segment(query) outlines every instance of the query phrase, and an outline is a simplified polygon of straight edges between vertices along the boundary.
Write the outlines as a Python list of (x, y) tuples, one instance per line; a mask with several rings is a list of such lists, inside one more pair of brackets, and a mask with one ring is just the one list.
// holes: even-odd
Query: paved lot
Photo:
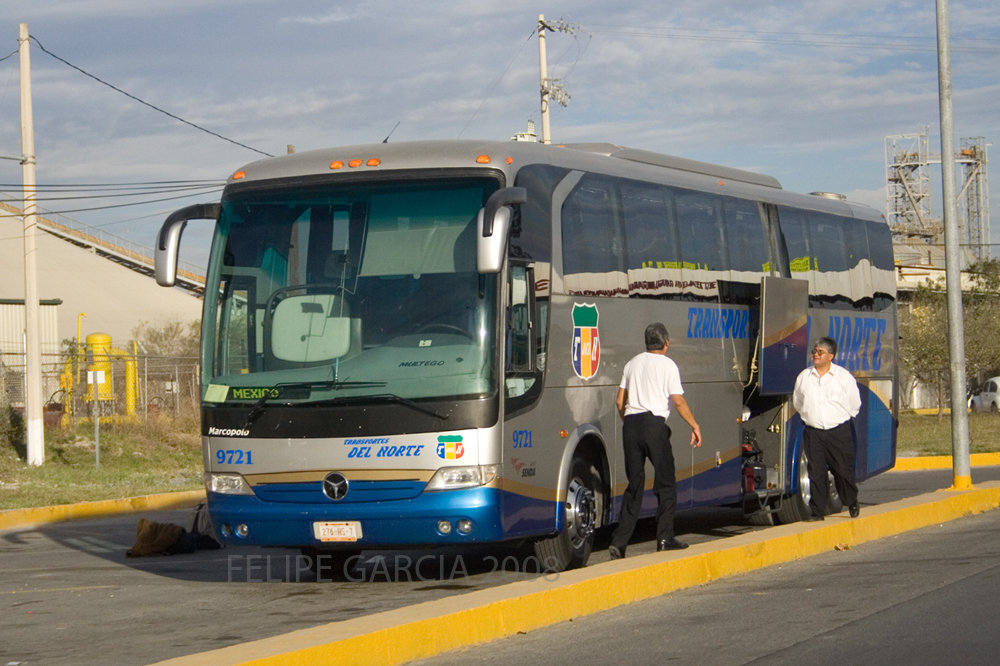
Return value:
[[(5, 662), (143, 664), (340, 621), (493, 588), (518, 580), (537, 581), (529, 560), (520, 559), (515, 550), (474, 553), (367, 553), (365, 568), (357, 570), (353, 581), (317, 583), (301, 564), (296, 551), (231, 548), (170, 557), (126, 558), (124, 553), (134, 542), (138, 514), (6, 530), (0, 534), (0, 618), (0, 658)], [(881, 504), (951, 484), (950, 471), (890, 473), (862, 484), (862, 515)], [(754, 531), (734, 510), (714, 510), (687, 513), (679, 517), (678, 532), (692, 544), (720, 541)], [(629, 550), (629, 559), (653, 552), (651, 525), (646, 521)], [(140, 514), (158, 521), (189, 525), (192, 516), (187, 510)], [(596, 572), (607, 559), (605, 536), (584, 573)], [(1000, 477), (1000, 468), (973, 469), (974, 483)]]

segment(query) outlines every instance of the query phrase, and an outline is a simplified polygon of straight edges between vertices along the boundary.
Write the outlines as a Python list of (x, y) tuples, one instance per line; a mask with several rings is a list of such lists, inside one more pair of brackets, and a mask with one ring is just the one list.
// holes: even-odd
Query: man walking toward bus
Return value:
[(701, 431), (684, 397), (679, 370), (675, 362), (666, 356), (669, 345), (669, 336), (664, 323), (652, 323), (645, 330), (646, 351), (634, 357), (625, 365), (616, 400), (617, 409), (623, 420), (623, 441), (625, 469), (628, 481), (618, 525), (612, 535), (609, 554), (612, 559), (622, 558), (635, 527), (641, 507), (645, 483), (645, 459), (649, 459), (654, 469), (654, 490), (658, 503), (656, 515), (657, 551), (685, 549), (689, 545), (676, 539), (674, 532), (674, 515), (676, 507), (676, 487), (675, 468), (670, 439), (671, 430), (666, 423), (672, 406), (692, 428), (690, 444), (694, 447), (701, 446)]
[(814, 345), (812, 352), (812, 365), (801, 372), (796, 379), (793, 395), (793, 404), (804, 422), (803, 447), (807, 457), (811, 496), (809, 504), (811, 514), (808, 521), (823, 520), (829, 500), (828, 470), (833, 474), (835, 486), (843, 504), (848, 507), (851, 518), (859, 516), (858, 491), (854, 475), (854, 446), (851, 421), (859, 412), (861, 404), (857, 382), (849, 371), (833, 362), (837, 349), (836, 341), (828, 337), (820, 337)]

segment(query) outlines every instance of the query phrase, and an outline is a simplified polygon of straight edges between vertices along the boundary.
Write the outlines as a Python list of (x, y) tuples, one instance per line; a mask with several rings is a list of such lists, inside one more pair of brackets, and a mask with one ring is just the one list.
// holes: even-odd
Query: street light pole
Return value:
[(966, 384), (963, 311), (962, 302), (960, 239), (957, 220), (954, 136), (950, 52), (950, 39), (947, 0), (936, 0), (937, 21), (942, 177), (944, 208), (945, 260), (949, 352), (950, 362), (952, 446), (953, 456), (953, 488), (958, 490), (971, 488), (968, 417), (966, 406)]

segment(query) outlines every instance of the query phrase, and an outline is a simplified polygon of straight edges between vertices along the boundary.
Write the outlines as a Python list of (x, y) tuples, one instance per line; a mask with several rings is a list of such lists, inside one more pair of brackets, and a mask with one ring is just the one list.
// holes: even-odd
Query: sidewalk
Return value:
[(164, 666), (211, 666), (252, 663), (258, 666), (313, 663), (362, 664), (399, 664), (503, 638), (693, 586), (833, 550), (845, 550), (869, 541), (995, 509), (1000, 505), (1000, 481), (991, 481), (966, 491), (941, 490), (867, 509), (859, 518), (851, 519), (845, 513), (830, 517), (822, 523), (798, 523), (769, 528), (718, 541), (692, 545), (688, 550), (653, 553), (595, 564), (579, 569), (293, 632), (284, 635), (160, 662)]

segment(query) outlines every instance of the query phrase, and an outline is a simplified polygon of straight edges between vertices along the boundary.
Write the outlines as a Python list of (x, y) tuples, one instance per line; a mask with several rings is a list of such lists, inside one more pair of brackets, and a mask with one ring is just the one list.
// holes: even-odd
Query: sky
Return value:
[[(788, 190), (838, 192), (882, 210), (885, 205), (885, 136), (929, 132), (931, 153), (941, 152), (935, 1), (643, 0), (615, 3), (600, 0), (502, 1), (397, 0), (173, 0), (164, 3), (129, 0), (3, 0), (0, 4), (0, 59), (0, 91), (0, 157), (21, 156), (18, 25), (27, 22), (31, 36), (31, 77), (39, 206), (45, 215), (89, 225), (105, 233), (151, 246), (161, 223), (172, 210), (195, 202), (217, 200), (222, 181), (240, 166), (268, 154), (352, 144), (427, 139), (508, 139), (534, 120), (540, 129), (537, 15), (564, 29), (546, 33), (548, 72), (571, 95), (565, 107), (552, 103), (550, 116), (553, 142), (609, 142), (770, 174)], [(1000, 14), (993, 0), (950, 0), (949, 9), (955, 145), (967, 136), (1000, 141)], [(18, 199), (22, 170), (18, 161), (0, 158), (0, 200)], [(207, 254), (208, 230), (191, 223), (182, 243), (182, 256), (198, 264)], [(992, 206), (992, 236), (1000, 242), (1000, 205)], [(0, 218), (0, 236), (16, 232), (15, 220)], [(935, 207), (941, 209), (940, 177), (932, 173)], [(134, 185), (182, 181), (185, 187)]]

